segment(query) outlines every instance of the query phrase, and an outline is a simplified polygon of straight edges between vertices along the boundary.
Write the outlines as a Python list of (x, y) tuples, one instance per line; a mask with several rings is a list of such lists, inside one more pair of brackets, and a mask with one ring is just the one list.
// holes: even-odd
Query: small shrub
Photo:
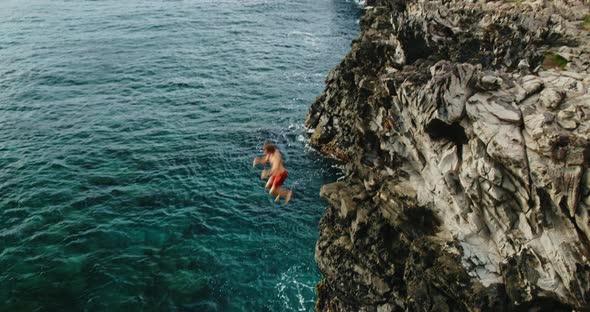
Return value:
[(555, 53), (549, 52), (545, 54), (545, 57), (543, 61), (543, 68), (546, 70), (552, 68), (557, 68), (564, 69), (568, 62), (565, 58)]

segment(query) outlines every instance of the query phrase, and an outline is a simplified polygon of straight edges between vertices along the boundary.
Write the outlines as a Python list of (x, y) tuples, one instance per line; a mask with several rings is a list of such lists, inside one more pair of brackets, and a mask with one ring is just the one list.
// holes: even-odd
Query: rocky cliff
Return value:
[(316, 246), (316, 260), (324, 278), (318, 286), (318, 311), (590, 311), (590, 19), (589, 2), (564, 0), (460, 1), (426, 1), (380, 0), (367, 2), (361, 22), (361, 33), (344, 60), (327, 77), (325, 89), (309, 110), (306, 123), (312, 131), (311, 144), (345, 163), (346, 179), (324, 186), (320, 192), (330, 205), (320, 223), (320, 237)]

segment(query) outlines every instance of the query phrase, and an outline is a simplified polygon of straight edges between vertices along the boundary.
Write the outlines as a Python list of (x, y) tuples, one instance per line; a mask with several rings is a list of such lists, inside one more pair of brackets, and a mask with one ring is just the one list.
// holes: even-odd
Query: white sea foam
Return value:
[(298, 281), (302, 279), (308, 280), (303, 276), (307, 273), (305, 269), (298, 266), (292, 266), (285, 272), (281, 273), (279, 282), (276, 287), (277, 291), (277, 295), (282, 305), (286, 310), (307, 311), (312, 311), (315, 303), (313, 299), (305, 299), (305, 297), (310, 298), (314, 298), (315, 284), (311, 285)]
[(363, 0), (349, 0), (349, 1), (354, 3), (361, 7), (363, 7), (365, 3), (365, 1)]
[(315, 34), (308, 32), (297, 31), (293, 31), (287, 34), (288, 37), (295, 37), (297, 38), (306, 45), (312, 47), (316, 47), (320, 45), (320, 40)]

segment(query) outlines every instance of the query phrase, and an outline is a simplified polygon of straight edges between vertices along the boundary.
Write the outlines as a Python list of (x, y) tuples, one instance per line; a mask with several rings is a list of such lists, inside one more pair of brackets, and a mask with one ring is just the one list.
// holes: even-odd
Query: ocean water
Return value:
[[(326, 74), (340, 61), (358, 32), (359, 5), (353, 0), (223, 0), (219, 1), (109, 0), (84, 1), (62, 0), (4, 0), (0, 2), (0, 311), (313, 311), (315, 287), (320, 277), (313, 258), (319, 220), (326, 205), (318, 197), (321, 184), (336, 180), (340, 171), (307, 146), (303, 123), (308, 106), (321, 91)], [(265, 192), (258, 170), (250, 166), (265, 140), (274, 140), (282, 151), (290, 174), (285, 186), (295, 190), (291, 204), (277, 203)]]

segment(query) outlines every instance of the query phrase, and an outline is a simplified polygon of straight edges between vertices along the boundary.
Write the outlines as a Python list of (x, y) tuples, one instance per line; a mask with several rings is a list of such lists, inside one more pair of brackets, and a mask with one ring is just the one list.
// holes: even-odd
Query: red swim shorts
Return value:
[(272, 184), (273, 187), (278, 188), (282, 186), (288, 175), (288, 171), (286, 170), (285, 169), (282, 173), (271, 176), (271, 179), (273, 179)]

